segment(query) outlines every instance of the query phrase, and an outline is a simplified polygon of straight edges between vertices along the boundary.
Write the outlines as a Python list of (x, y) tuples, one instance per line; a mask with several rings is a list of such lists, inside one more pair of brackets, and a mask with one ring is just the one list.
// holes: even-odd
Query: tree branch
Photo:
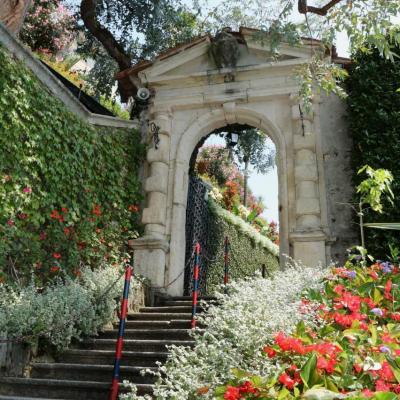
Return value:
[(322, 16), (326, 16), (327, 12), (342, 0), (332, 0), (328, 2), (329, 3), (324, 6), (319, 8), (319, 7), (308, 6), (307, 4), (307, 0), (298, 0), (298, 9), (299, 13), (304, 14), (308, 13), (308, 12), (316, 14)]
[(97, 0), (82, 0), (80, 8), (81, 12), (81, 16), (86, 28), (101, 42), (108, 54), (117, 62), (120, 70), (128, 69), (131, 65), (131, 59), (122, 46), (118, 42), (110, 31), (101, 25), (97, 19), (96, 12)]

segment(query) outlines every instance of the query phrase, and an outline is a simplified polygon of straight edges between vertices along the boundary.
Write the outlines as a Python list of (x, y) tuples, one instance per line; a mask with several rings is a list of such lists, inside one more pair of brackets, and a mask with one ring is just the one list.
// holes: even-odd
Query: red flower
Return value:
[(56, 252), (52, 254), (53, 258), (58, 259), (62, 258), (61, 257), (61, 254)]
[(276, 344), (284, 351), (291, 351), (295, 353), (301, 354), (305, 354), (306, 353), (306, 349), (301, 340), (299, 339), (294, 338), (290, 337), (286, 337), (284, 333), (281, 332), (276, 335), (275, 340)]
[(376, 391), (380, 391), (385, 392), (390, 391), (391, 388), (390, 385), (389, 385), (382, 380), (380, 379), (375, 382), (375, 389)]
[(224, 395), (224, 399), (229, 400), (236, 400), (240, 399), (240, 392), (239, 388), (231, 386), (227, 386), (227, 389)]
[(63, 222), (64, 220), (63, 216), (59, 214), (59, 212), (55, 209), (51, 211), (50, 218), (58, 220), (59, 222)]
[(273, 358), (277, 354), (275, 350), (272, 348), (268, 346), (265, 346), (263, 349), (263, 351), (267, 354), (269, 358)]
[(396, 321), (400, 321), (400, 313), (392, 313), (388, 316), (390, 316), (390, 318)]
[(58, 266), (53, 266), (50, 268), (50, 272), (56, 272), (60, 270), (60, 267)]
[(68, 208), (64, 207), (61, 207), (61, 211), (64, 213), (68, 213), (69, 209), (68, 211)]
[(353, 367), (356, 372), (357, 373), (361, 373), (362, 371), (362, 366), (356, 363), (353, 365)]
[(102, 214), (100, 206), (95, 204), (93, 207), (92, 212), (94, 215), (99, 216)]
[(285, 372), (281, 374), (279, 378), (279, 382), (285, 386), (290, 390), (292, 390), (294, 387), (296, 383), (286, 372)]
[(46, 232), (41, 232), (39, 235), (39, 240), (41, 240), (41, 241), (45, 240), (47, 235)]
[(259, 394), (259, 391), (255, 388), (254, 387), (252, 383), (248, 381), (245, 381), (239, 388), (239, 390), (240, 394), (244, 394), (251, 393), (257, 395)]
[(15, 222), (11, 219), (9, 219), (6, 223), (8, 224), (6, 225), (13, 226), (15, 225)]
[(378, 278), (378, 274), (374, 271), (370, 271), (369, 274), (371, 276), (373, 280), (377, 280)]
[(24, 213), (19, 213), (17, 216), (19, 219), (24, 220), (28, 218), (28, 214)]
[(328, 361), (326, 358), (322, 357), (318, 357), (317, 362), (317, 368), (321, 370), (325, 370), (328, 374), (332, 374), (334, 372), (334, 368), (336, 363), (336, 360), (334, 359), (333, 358)]

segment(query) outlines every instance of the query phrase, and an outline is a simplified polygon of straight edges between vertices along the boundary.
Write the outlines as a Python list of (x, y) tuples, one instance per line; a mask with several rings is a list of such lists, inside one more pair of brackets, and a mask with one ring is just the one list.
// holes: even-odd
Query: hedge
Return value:
[(16, 281), (21, 284), (26, 283), (33, 275), (38, 285), (61, 275), (79, 275), (80, 266), (84, 264), (94, 267), (105, 261), (110, 263), (117, 262), (124, 256), (124, 243), (138, 229), (137, 204), (140, 199), (140, 187), (138, 177), (138, 169), (144, 152), (140, 142), (138, 132), (124, 129), (96, 128), (86, 123), (67, 110), (63, 104), (50, 93), (20, 61), (14, 59), (4, 48), (0, 47), (0, 274), (0, 280)]
[(225, 237), (229, 237), (230, 247), (230, 257), (229, 272), (231, 280), (254, 276), (261, 272), (263, 263), (266, 267), (267, 273), (271, 273), (279, 268), (279, 247), (267, 238), (258, 233), (253, 227), (228, 211), (219, 206), (211, 199), (209, 199), (210, 218), (209, 219), (209, 235), (208, 239), (212, 247), (210, 258), (213, 261), (208, 265), (207, 276), (207, 292), (212, 293), (219, 284), (223, 283), (224, 269), (224, 241)]
[[(394, 176), (393, 191), (395, 195), (394, 205), (385, 202), (385, 214), (378, 214), (370, 210), (365, 211), (365, 222), (400, 222), (400, 91), (400, 62), (397, 58), (392, 62), (381, 57), (376, 49), (369, 53), (362, 52), (355, 54), (348, 81), (347, 79), (350, 130), (354, 143), (352, 154), (352, 159), (354, 174), (354, 185), (358, 185), (365, 177), (356, 174), (361, 167), (367, 164), (374, 168), (384, 168), (390, 170)], [(366, 229), (366, 244), (369, 252), (379, 258), (384, 258), (389, 252), (388, 244), (393, 244), (399, 247), (400, 232), (371, 229)]]

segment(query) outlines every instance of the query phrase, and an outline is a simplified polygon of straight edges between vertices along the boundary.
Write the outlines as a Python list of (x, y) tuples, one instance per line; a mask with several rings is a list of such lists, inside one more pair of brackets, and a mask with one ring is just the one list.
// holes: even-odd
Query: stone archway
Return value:
[[(240, 33), (248, 44), (240, 48), (240, 57), (232, 80), (232, 71), (216, 68), (209, 56), (209, 38), (203, 38), (159, 56), (154, 63), (140, 64), (125, 72), (120, 80), (128, 79), (136, 85), (147, 86), (154, 94), (149, 110), (149, 121), (158, 127), (159, 139), (158, 147), (152, 144), (147, 154), (144, 187), (146, 194), (146, 207), (143, 211), (142, 221), (145, 225), (145, 236), (133, 242), (139, 271), (150, 279), (155, 287), (175, 295), (182, 294), (185, 247), (185, 228), (189, 162), (190, 157), (199, 140), (215, 129), (234, 123), (247, 124), (261, 129), (271, 137), (277, 148), (278, 162), (281, 252), (310, 265), (325, 264), (330, 260), (330, 247), (332, 242), (330, 214), (337, 214), (328, 198), (326, 184), (336, 185), (335, 177), (325, 178), (326, 160), (326, 143), (334, 142), (339, 128), (343, 130), (343, 124), (340, 119), (345, 109), (336, 98), (315, 96), (311, 112), (304, 114), (297, 96), (298, 85), (294, 78), (294, 69), (310, 59), (310, 48), (307, 43), (301, 48), (283, 47), (283, 52), (279, 61), (271, 63), (271, 54), (256, 41), (252, 39), (253, 31), (244, 30)], [(152, 134), (149, 129), (146, 140), (152, 143)], [(350, 186), (349, 176), (342, 186)], [(339, 148), (348, 146), (345, 142), (337, 144)]]

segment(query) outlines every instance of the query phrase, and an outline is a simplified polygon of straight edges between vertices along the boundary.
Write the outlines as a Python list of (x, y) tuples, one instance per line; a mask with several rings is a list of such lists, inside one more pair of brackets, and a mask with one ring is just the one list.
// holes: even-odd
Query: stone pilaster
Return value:
[(302, 109), (296, 96), (291, 97), (292, 103), (291, 108), (293, 132), (293, 142), (295, 169), (296, 225), (295, 231), (291, 233), (290, 238), (293, 248), (293, 257), (300, 260), (307, 265), (314, 265), (320, 263), (325, 264), (325, 235), (321, 228), (321, 208), (319, 192), (319, 175), (316, 151), (316, 135), (313, 112), (305, 113)]
[(166, 255), (169, 250), (169, 244), (165, 235), (166, 223), (168, 180), (170, 151), (171, 119), (168, 112), (160, 112), (155, 115), (153, 120), (151, 120), (149, 126), (153, 123), (159, 128), (159, 142), (156, 149), (152, 135), (149, 128), (148, 137), (148, 142), (152, 147), (148, 150), (147, 155), (148, 168), (149, 174), (144, 183), (144, 189), (147, 199), (147, 203), (142, 215), (142, 222), (145, 226), (145, 235), (137, 240), (132, 241), (132, 246), (135, 251), (135, 262), (138, 272), (151, 280), (153, 287), (162, 288), (165, 284)]

